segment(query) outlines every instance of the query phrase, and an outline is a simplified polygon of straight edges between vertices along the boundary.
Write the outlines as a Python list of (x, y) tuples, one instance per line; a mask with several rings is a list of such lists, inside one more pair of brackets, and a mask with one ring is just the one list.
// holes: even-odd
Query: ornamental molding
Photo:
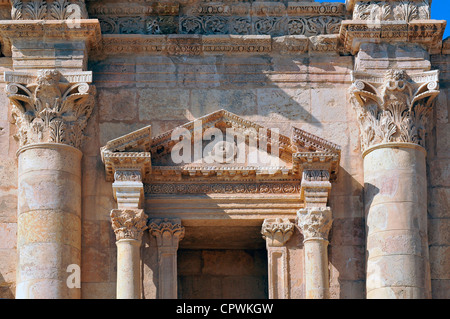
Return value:
[(280, 247), (284, 246), (291, 237), (294, 232), (294, 224), (290, 222), (287, 218), (282, 219), (280, 218), (274, 218), (272, 219), (265, 219), (262, 226), (261, 233), (266, 241), (267, 247)]
[(35, 143), (55, 143), (66, 144), (80, 149), (85, 137), (83, 132), (94, 107), (96, 90), (94, 86), (90, 85), (92, 81), (92, 72), (70, 73), (66, 76), (55, 69), (40, 70), (35, 74), (20, 72), (8, 71), (3, 74), (7, 84), (5, 88), (6, 93), (12, 105), (12, 119), (17, 128), (16, 136), (21, 147), (27, 145)]
[(297, 221), (298, 225), (302, 231), (304, 237), (304, 241), (315, 239), (324, 240), (328, 241), (329, 232), (332, 226), (332, 213), (330, 207), (306, 207), (308, 208), (300, 209), (297, 213)]
[(117, 241), (125, 239), (131, 239), (141, 241), (143, 233), (147, 228), (147, 216), (142, 209), (113, 209), (110, 214), (113, 229), (116, 236)]
[(88, 51), (101, 51), (102, 37), (99, 23), (97, 19), (83, 19), (79, 20), (1, 20), (0, 27), (0, 37), (2, 53), (6, 56), (12, 56), (11, 46), (17, 41), (22, 41), (25, 39), (35, 39), (37, 40), (45, 38), (47, 42), (51, 40), (85, 41)]
[(352, 8), (353, 12), (352, 20), (367, 20), (390, 21), (401, 20), (406, 21), (430, 19), (430, 11), (431, 1), (427, 0), (390, 0), (384, 1), (362, 0), (352, 0), (347, 2), (348, 8)]
[(274, 37), (267, 35), (178, 35), (143, 35), (139, 36), (133, 35), (118, 35), (109, 34), (103, 35), (102, 44), (104, 54), (113, 55), (131, 53), (159, 54), (174, 55), (192, 55), (225, 54), (243, 53), (258, 54), (274, 53), (289, 54), (296, 54), (312, 52), (317, 53), (338, 53), (342, 51), (338, 35), (324, 35), (309, 37), (302, 35), (294, 35)]
[(414, 73), (408, 73), (404, 70), (388, 70), (384, 75), (359, 72), (352, 72), (353, 83), (350, 88), (351, 100), (353, 107), (357, 114), (360, 130), (361, 148), (363, 152), (374, 145), (394, 142), (413, 143), (425, 147), (425, 141), (428, 119), (432, 111), (433, 102), (439, 93), (439, 71), (433, 71)]

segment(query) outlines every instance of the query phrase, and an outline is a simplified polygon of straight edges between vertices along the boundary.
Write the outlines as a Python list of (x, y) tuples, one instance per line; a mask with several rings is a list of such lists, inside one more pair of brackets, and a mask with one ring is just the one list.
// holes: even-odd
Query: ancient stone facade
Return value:
[(344, 3), (319, 3), (312, 1), (215, 1), (192, 0), (170, 1), (112, 0), (0, 0), (1, 79), (0, 114), (0, 298), (103, 298), (107, 299), (246, 298), (300, 299), (417, 298), (450, 298), (450, 172), (449, 97), (450, 41), (442, 38), (447, 21), (431, 20), (429, 0), (348, 0)]

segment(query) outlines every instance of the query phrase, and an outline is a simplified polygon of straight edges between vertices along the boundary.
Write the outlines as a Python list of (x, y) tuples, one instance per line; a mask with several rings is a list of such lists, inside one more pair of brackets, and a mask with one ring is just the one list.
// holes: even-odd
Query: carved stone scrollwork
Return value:
[(110, 215), (113, 229), (116, 235), (116, 240), (127, 239), (141, 240), (143, 233), (147, 228), (147, 216), (142, 209), (113, 209)]
[[(46, 142), (67, 144), (80, 149), (84, 138), (83, 131), (90, 116), (95, 103), (95, 87), (83, 81), (85, 76), (81, 76), (81, 82), (71, 82), (63, 81), (63, 76), (58, 70), (39, 70), (37, 76), (11, 73), (6, 76), (7, 84), (5, 88), (8, 97), (13, 104), (12, 113), (13, 122), (17, 125), (18, 131), (16, 135), (19, 140), (21, 146), (36, 143), (42, 143)], [(23, 81), (22, 83), (15, 81)]]
[(438, 71), (433, 71), (409, 75), (403, 70), (388, 70), (383, 76), (354, 73), (354, 82), (350, 89), (353, 106), (357, 113), (360, 126), (361, 146), (363, 151), (376, 144), (394, 142), (401, 142), (414, 143), (425, 147), (426, 124), (432, 109), (432, 103), (439, 93), (438, 86)]

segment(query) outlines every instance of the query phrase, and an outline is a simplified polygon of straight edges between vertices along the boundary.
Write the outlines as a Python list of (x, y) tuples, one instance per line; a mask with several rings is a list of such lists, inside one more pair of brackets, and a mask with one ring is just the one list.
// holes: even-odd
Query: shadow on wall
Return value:
[(6, 282), (2, 274), (0, 272), (0, 299), (13, 299), (15, 298), (13, 290), (15, 289), (15, 287), (14, 283), (10, 282)]

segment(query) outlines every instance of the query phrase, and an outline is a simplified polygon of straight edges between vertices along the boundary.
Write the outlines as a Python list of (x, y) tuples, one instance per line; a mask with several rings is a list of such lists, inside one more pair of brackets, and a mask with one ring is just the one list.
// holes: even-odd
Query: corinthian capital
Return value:
[(116, 235), (116, 240), (127, 239), (141, 240), (143, 232), (147, 229), (147, 216), (142, 209), (113, 209), (110, 215), (113, 229)]
[(283, 246), (289, 240), (292, 235), (294, 231), (294, 224), (287, 219), (283, 219), (277, 218), (275, 219), (265, 219), (263, 223), (261, 232), (269, 247), (279, 247)]
[(388, 70), (384, 75), (353, 72), (353, 83), (350, 90), (352, 104), (357, 114), (360, 128), (361, 146), (363, 151), (372, 146), (377, 144), (393, 142), (401, 142), (414, 143), (425, 147), (425, 135), (427, 127), (427, 121), (432, 109), (432, 103), (439, 93), (438, 86), (438, 71), (432, 71), (408, 74), (405, 70)]
[(158, 246), (163, 247), (167, 247), (178, 248), (179, 241), (183, 239), (185, 232), (185, 228), (181, 225), (181, 221), (178, 219), (155, 219), (150, 221), (148, 226), (151, 234), (156, 237)]
[(332, 225), (332, 215), (330, 207), (309, 207), (304, 209), (300, 209), (297, 213), (298, 225), (302, 229), (304, 240), (315, 239), (319, 239), (328, 240), (328, 235)]
[(89, 84), (92, 80), (92, 72), (80, 72), (63, 75), (58, 70), (51, 69), (47, 70), (40, 70), (36, 75), (22, 72), (5, 72), (5, 80), (7, 84), (5, 88), (8, 97), (13, 105), (12, 112), (13, 121), (17, 126), (18, 131), (16, 136), (19, 140), (21, 146), (36, 143), (42, 143), (49, 142), (66, 144), (80, 149), (84, 137), (83, 132), (95, 103), (95, 87)]

